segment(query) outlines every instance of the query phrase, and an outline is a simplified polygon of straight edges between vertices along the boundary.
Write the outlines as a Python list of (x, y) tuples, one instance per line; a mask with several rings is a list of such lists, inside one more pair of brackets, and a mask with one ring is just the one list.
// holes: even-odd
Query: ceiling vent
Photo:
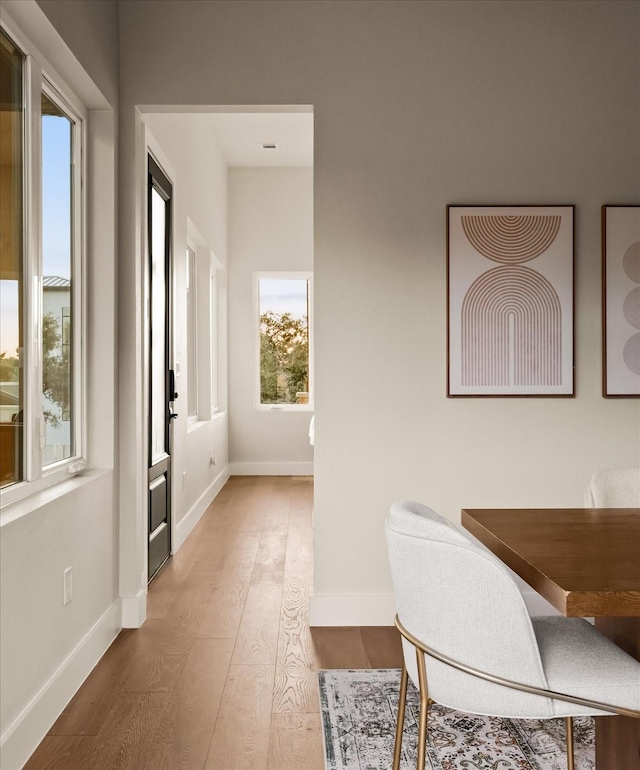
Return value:
[(277, 150), (278, 146), (277, 143), (273, 142), (262, 142), (261, 141), (260, 146), (262, 150), (271, 151)]

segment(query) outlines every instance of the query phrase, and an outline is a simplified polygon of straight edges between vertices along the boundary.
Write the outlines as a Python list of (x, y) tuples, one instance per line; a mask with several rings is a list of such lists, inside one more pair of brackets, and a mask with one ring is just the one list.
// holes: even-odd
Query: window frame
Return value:
[[(254, 382), (254, 407), (256, 411), (267, 412), (279, 412), (283, 411), (298, 412), (314, 412), (314, 380), (313, 357), (313, 273), (309, 271), (258, 271), (253, 273), (253, 311), (254, 341), (254, 365), (255, 369)], [(287, 280), (307, 280), (308, 317), (307, 321), (308, 337), (308, 361), (309, 399), (307, 404), (265, 404), (261, 402), (260, 337), (260, 297), (259, 286), (262, 279)]]
[[(192, 425), (200, 420), (199, 375), (199, 350), (198, 317), (199, 305), (197, 297), (198, 251), (196, 244), (188, 237), (186, 251), (186, 277), (187, 285), (185, 293), (186, 326), (187, 336), (186, 347), (187, 369), (187, 424)], [(193, 321), (193, 327), (192, 332), (194, 336), (190, 350), (189, 341), (190, 328)], [(196, 411), (190, 411), (189, 404), (193, 396)], [(191, 261), (193, 261), (193, 271), (190, 270)], [(191, 306), (192, 317), (188, 314)], [(190, 360), (192, 353), (194, 360)], [(193, 276), (193, 286), (191, 280)]]
[[(80, 472), (86, 466), (86, 351), (85, 347), (87, 316), (86, 298), (87, 214), (87, 146), (88, 114), (80, 100), (26, 36), (11, 22), (3, 18), (1, 28), (23, 55), (23, 134), (24, 138), (23, 199), (23, 285), (20, 289), (23, 303), (23, 345), (21, 361), (24, 380), (23, 479), (0, 489), (0, 508), (4, 508)], [(72, 363), (71, 378), (73, 421), (73, 453), (70, 457), (43, 467), (42, 459), (45, 437), (42, 388), (43, 384), (42, 343), (43, 314), (42, 151), (42, 125), (41, 96), (43, 92), (62, 110), (72, 123), (72, 170), (71, 197), (72, 201), (71, 256)]]
[(210, 390), (211, 412), (212, 417), (219, 412), (218, 359), (218, 272), (213, 264), (211, 264), (209, 275), (209, 326), (210, 334), (209, 341), (210, 367), (209, 374)]

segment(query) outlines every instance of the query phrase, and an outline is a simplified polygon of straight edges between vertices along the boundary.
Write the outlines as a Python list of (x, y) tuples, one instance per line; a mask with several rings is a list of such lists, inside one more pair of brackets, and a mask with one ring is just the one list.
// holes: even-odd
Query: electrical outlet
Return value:
[(63, 573), (63, 604), (65, 606), (71, 602), (72, 598), (72, 568), (70, 567), (65, 569)]
[(214, 453), (210, 452), (210, 466), (215, 466), (216, 464), (216, 457), (212, 454)]

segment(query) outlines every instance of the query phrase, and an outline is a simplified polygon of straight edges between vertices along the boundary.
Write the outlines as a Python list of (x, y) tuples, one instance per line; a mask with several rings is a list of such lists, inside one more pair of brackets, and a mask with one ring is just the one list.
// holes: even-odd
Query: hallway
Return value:
[(400, 641), (394, 628), (309, 628), (307, 622), (313, 572), (313, 540), (312, 523), (313, 481), (311, 477), (232, 476), (184, 544), (149, 587), (147, 620), (141, 629), (122, 631), (25, 766), (26, 770), (236, 770), (320, 770), (324, 767), (316, 676), (317, 668), (381, 668), (401, 665)]

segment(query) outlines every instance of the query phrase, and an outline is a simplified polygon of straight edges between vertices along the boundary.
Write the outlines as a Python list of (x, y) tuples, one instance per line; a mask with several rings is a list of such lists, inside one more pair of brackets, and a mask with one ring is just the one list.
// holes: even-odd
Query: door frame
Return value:
[[(175, 217), (176, 207), (175, 202), (177, 179), (175, 170), (142, 116), (143, 136), (139, 183), (143, 206), (139, 223), (142, 239), (141, 259), (143, 274), (142, 331), (143, 353), (142, 381), (143, 404), (142, 414), (143, 420), (143, 429), (140, 450), (143, 456), (142, 482), (144, 487), (143, 515), (144, 539), (140, 549), (144, 551), (144, 558), (141, 566), (144, 573), (144, 585), (145, 595), (148, 582), (148, 518), (149, 514), (148, 485), (148, 474), (150, 458), (149, 429), (150, 387), (149, 375), (150, 357), (150, 332), (151, 320), (149, 315), (150, 305), (149, 245), (148, 238), (148, 158), (150, 154), (172, 185), (172, 200), (169, 208), (170, 226), (170, 246), (171, 254), (175, 255), (176, 222)], [(175, 259), (171, 258), (169, 267), (170, 273), (167, 279), (168, 305), (168, 368), (175, 369), (175, 320), (174, 316), (175, 304)], [(174, 419), (168, 427), (170, 444), (169, 461), (170, 478), (173, 477), (175, 462), (174, 457), (175, 443), (174, 436)], [(169, 520), (170, 536), (170, 555), (173, 555), (173, 545), (175, 541), (175, 516), (170, 515)], [(174, 509), (174, 483), (170, 486), (168, 502), (172, 512)]]
[[(120, 557), (119, 578), (123, 628), (139, 628), (146, 619), (148, 580), (148, 463), (149, 363), (148, 359), (149, 321), (147, 316), (148, 278), (148, 235), (147, 231), (148, 167), (147, 156), (151, 154), (172, 182), (174, 199), (178, 182), (177, 174), (144, 119), (144, 112), (136, 106), (130, 122), (120, 133), (132, 138), (135, 148), (135, 164), (120, 164), (120, 184), (129, 184), (134, 191), (134, 207), (121, 206), (120, 214), (121, 247), (126, 249), (126, 238), (131, 237), (136, 249), (131, 255), (132, 269), (119, 279), (120, 318), (115, 317), (120, 327), (136, 333), (119, 338), (119, 348), (129, 348), (126, 357), (135, 361), (134, 371), (119, 371), (119, 392), (126, 392), (132, 401), (120, 405), (119, 424), (119, 502), (120, 510), (119, 549)], [(170, 319), (169, 360), (174, 364), (174, 318)], [(172, 208), (172, 248), (175, 254), (176, 210), (176, 204)], [(175, 515), (171, 521), (171, 542), (175, 543)], [(175, 467), (175, 450), (171, 458), (172, 472)], [(174, 272), (171, 277), (171, 292), (176, 278)]]
[[(147, 479), (148, 491), (146, 499), (147, 540), (147, 561), (149, 556), (150, 540), (151, 490), (161, 475), (166, 474), (166, 507), (168, 548), (162, 561), (151, 575), (147, 567), (148, 583), (157, 575), (173, 552), (173, 504), (172, 477), (173, 419), (171, 419), (173, 400), (169, 390), (175, 390), (173, 349), (174, 333), (174, 215), (174, 196), (175, 182), (150, 147), (147, 154), (147, 209), (146, 213), (147, 247), (145, 269), (145, 298), (146, 334), (144, 341), (147, 382), (146, 399), (147, 433), (146, 437), (147, 457)], [(164, 338), (165, 360), (164, 374), (165, 380), (164, 405), (164, 443), (166, 455), (153, 465), (151, 463), (152, 439), (150, 431), (150, 410), (152, 403), (152, 383), (150, 378), (151, 358), (151, 343), (153, 332), (153, 321), (151, 313), (151, 257), (149, 233), (152, 221), (150, 204), (152, 196), (151, 176), (155, 178), (153, 186), (166, 203), (166, 216), (164, 249), (165, 311), (164, 327), (161, 332)], [(152, 162), (156, 168), (154, 176), (151, 166)]]

